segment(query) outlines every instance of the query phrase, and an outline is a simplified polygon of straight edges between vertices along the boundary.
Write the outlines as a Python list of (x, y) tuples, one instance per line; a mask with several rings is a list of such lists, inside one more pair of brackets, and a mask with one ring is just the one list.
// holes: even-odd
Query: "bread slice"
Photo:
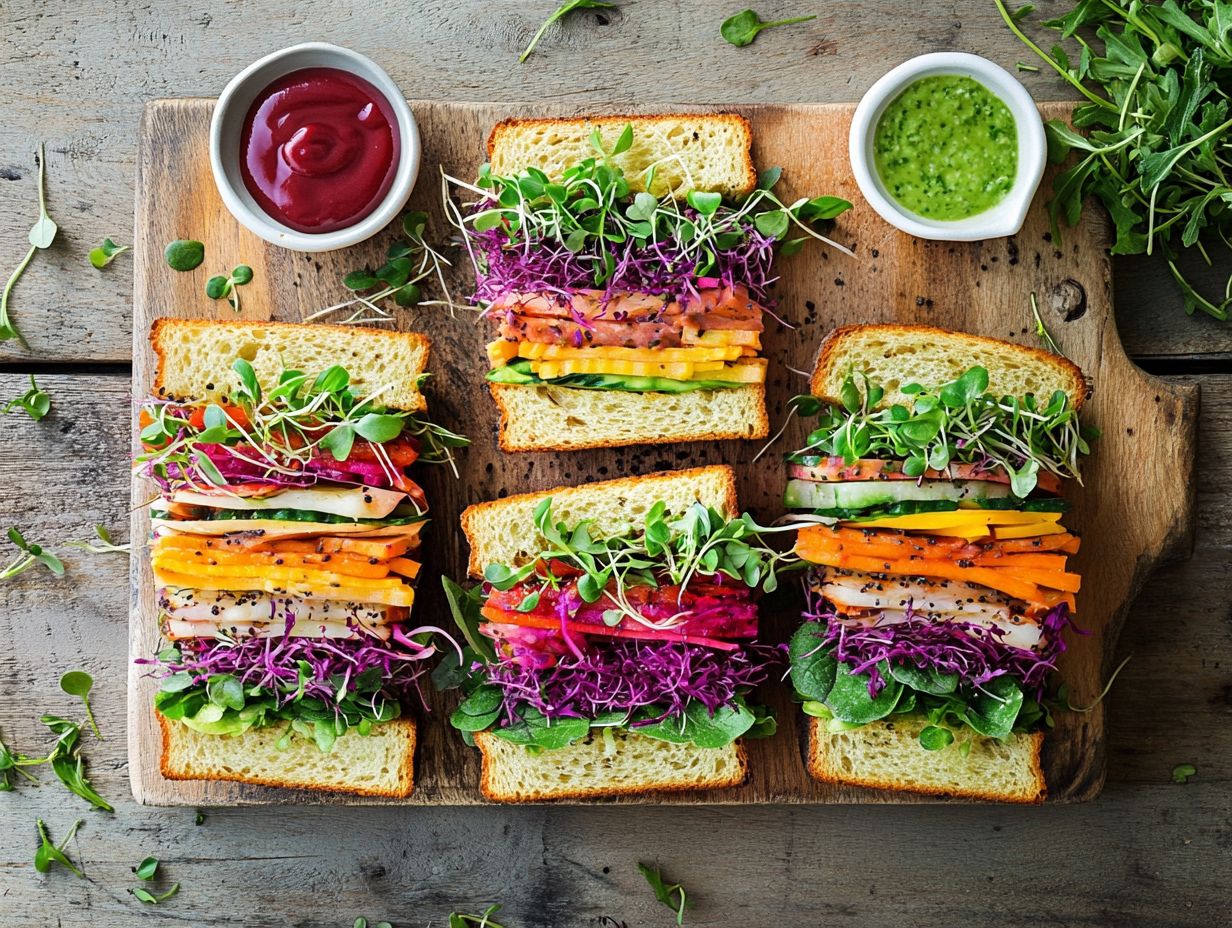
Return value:
[(691, 190), (720, 193), (735, 199), (754, 190), (758, 178), (751, 157), (752, 134), (748, 121), (741, 115), (723, 113), (585, 117), (550, 119), (508, 119), (494, 126), (488, 140), (488, 156), (493, 175), (516, 175), (532, 165), (555, 179), (580, 160), (598, 155), (589, 138), (596, 129), (610, 152), (626, 125), (633, 125), (633, 145), (612, 160), (623, 170), (633, 192), (643, 191), (646, 168), (656, 166), (651, 192), (660, 197), (668, 193), (681, 197)]
[(205, 735), (155, 712), (162, 730), (163, 748), (159, 764), (163, 776), (171, 780), (196, 779), (232, 781), (278, 787), (297, 788), (399, 798), (409, 797), (413, 788), (413, 759), (416, 742), (415, 721), (403, 718), (373, 726), (370, 736), (350, 732), (338, 738), (329, 754), (321, 751), (314, 743), (297, 736), (285, 750), (276, 747), (287, 726), (279, 725), (252, 729), (241, 735)]
[(879, 721), (852, 730), (829, 733), (818, 719), (811, 719), (806, 763), (811, 776), (825, 782), (1001, 802), (1038, 803), (1045, 799), (1046, 787), (1040, 761), (1043, 733), (1013, 735), (1005, 742), (976, 735), (971, 751), (965, 758), (955, 746), (936, 751), (927, 751), (918, 744), (918, 734), (928, 723), (923, 717)]
[(624, 391), (569, 388), (546, 385), (490, 384), (489, 388), (500, 411), (499, 443), (505, 452), (547, 450), (560, 451), (602, 447), (739, 439), (762, 439), (770, 434), (763, 384), (679, 393), (640, 393)]
[(522, 565), (538, 554), (545, 543), (533, 524), (533, 511), (542, 500), (551, 497), (554, 520), (571, 525), (586, 518), (595, 521), (595, 535), (609, 537), (641, 525), (648, 510), (659, 501), (665, 502), (667, 515), (681, 515), (697, 501), (722, 512), (730, 518), (739, 514), (733, 468), (724, 464), (557, 488), (473, 505), (462, 512), (461, 524), (470, 546), (469, 575), (479, 579), (488, 564)]
[(901, 392), (901, 387), (914, 382), (933, 389), (957, 378), (974, 365), (984, 366), (989, 372), (989, 392), (999, 396), (1023, 397), (1032, 394), (1047, 399), (1058, 389), (1067, 394), (1074, 409), (1081, 408), (1090, 390), (1081, 369), (1064, 357), (1006, 341), (947, 330), (931, 326), (895, 325), (849, 325), (834, 330), (822, 343), (810, 385), (813, 394), (838, 405), (843, 382), (852, 371), (861, 371), (886, 390), (881, 405), (909, 404), (909, 397)]
[(422, 334), (338, 325), (176, 319), (156, 319), (149, 338), (159, 364), (153, 388), (156, 396), (187, 401), (223, 401), (240, 383), (231, 366), (238, 357), (251, 362), (263, 391), (273, 388), (285, 368), (315, 375), (335, 364), (346, 368), (357, 391), (364, 394), (383, 388), (381, 403), (390, 408), (413, 411), (424, 411), (427, 403), (418, 388), (418, 378), (426, 369), (431, 341)]
[(487, 799), (503, 802), (521, 802), (628, 795), (650, 792), (733, 787), (743, 783), (748, 771), (746, 753), (739, 741), (717, 749), (703, 749), (687, 744), (675, 744), (624, 731), (612, 731), (612, 744), (594, 730), (590, 735), (564, 748), (532, 754), (525, 747), (485, 732), (474, 735), (483, 757), (481, 789)]

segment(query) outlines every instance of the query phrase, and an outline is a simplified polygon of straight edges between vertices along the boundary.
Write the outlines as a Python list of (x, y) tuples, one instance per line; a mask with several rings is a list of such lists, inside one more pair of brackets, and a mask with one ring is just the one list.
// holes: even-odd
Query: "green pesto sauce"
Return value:
[(967, 76), (947, 75), (923, 78), (911, 84), (887, 106), (877, 125), (874, 136), (875, 167), (888, 194), (902, 206), (924, 218), (945, 221), (959, 220), (984, 212), (999, 203), (1013, 186), (1018, 160), (1016, 123), (1007, 105), (980, 83)]

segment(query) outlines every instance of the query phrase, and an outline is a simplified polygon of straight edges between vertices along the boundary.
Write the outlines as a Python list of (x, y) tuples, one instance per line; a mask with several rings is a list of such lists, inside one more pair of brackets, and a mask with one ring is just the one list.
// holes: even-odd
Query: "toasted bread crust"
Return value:
[[(210, 329), (227, 328), (238, 332), (255, 327), (268, 328), (288, 328), (311, 329), (348, 338), (357, 333), (367, 336), (386, 338), (396, 341), (409, 341), (424, 350), (424, 367), (411, 375), (416, 376), (423, 373), (426, 368), (432, 340), (426, 335), (416, 332), (404, 332), (356, 326), (323, 323), (257, 322), (234, 320), (187, 319), (171, 317), (160, 317), (154, 321), (149, 334), (151, 348), (157, 359), (156, 371), (151, 393), (156, 396), (164, 396), (164, 371), (165, 353), (162, 341), (164, 331), (173, 328), (206, 330)], [(418, 411), (427, 407), (423, 397), (420, 393)]]
[(508, 453), (539, 451), (571, 451), (599, 448), (643, 446), (701, 441), (742, 440), (759, 440), (769, 436), (769, 418), (766, 409), (765, 384), (748, 384), (722, 389), (747, 390), (754, 391), (758, 397), (759, 416), (752, 432), (736, 429), (727, 432), (717, 431), (698, 431), (675, 433), (669, 436), (649, 435), (639, 438), (635, 441), (615, 439), (563, 442), (548, 444), (522, 445), (513, 443), (508, 437), (511, 419), (511, 410), (503, 398), (506, 390), (534, 389), (536, 385), (524, 385), (489, 383), (489, 390), (500, 414), (498, 440), (501, 451)]
[(743, 192), (747, 194), (756, 188), (757, 172), (751, 157), (752, 130), (748, 119), (742, 115), (733, 113), (660, 113), (655, 114), (624, 114), (596, 116), (545, 118), (507, 118), (497, 123), (490, 132), (486, 144), (487, 158), (491, 160), (501, 135), (511, 129), (545, 127), (566, 123), (587, 123), (597, 128), (616, 125), (632, 124), (636, 130), (639, 124), (654, 123), (661, 121), (704, 119), (734, 125), (750, 142), (743, 147), (743, 171), (746, 177)]
[(1069, 395), (1077, 411), (1091, 394), (1091, 386), (1083, 371), (1068, 358), (1034, 347), (1020, 345), (1009, 341), (926, 325), (888, 324), (853, 324), (839, 327), (833, 330), (822, 343), (810, 382), (810, 392), (831, 404), (841, 404), (841, 398), (824, 394), (825, 374), (835, 362), (848, 337), (870, 329), (878, 329), (890, 334), (898, 333), (923, 336), (937, 336), (1030, 357), (1064, 371), (1064, 376), (1073, 384)]
[(512, 495), (501, 499), (472, 504), (463, 511), (459, 519), (471, 550), (468, 568), (470, 576), (477, 579), (482, 577), (485, 565), (477, 562), (474, 522), (477, 516), (487, 511), (538, 501), (550, 497), (561, 497), (581, 490), (590, 491), (599, 490), (618, 493), (651, 479), (670, 478), (685, 480), (721, 473), (725, 486), (724, 511), (731, 517), (739, 512), (735, 474), (731, 465), (709, 465), (677, 471), (662, 471), (640, 476), (634, 476), (570, 486), (560, 486), (542, 491)]
[(684, 792), (702, 789), (714, 789), (729, 788), (742, 785), (748, 778), (748, 763), (746, 750), (741, 739), (735, 742), (738, 759), (739, 772), (726, 779), (709, 782), (703, 786), (674, 784), (662, 785), (651, 783), (639, 785), (613, 786), (600, 789), (571, 789), (555, 793), (551, 796), (540, 795), (523, 798), (510, 798), (495, 791), (490, 785), (490, 758), (489, 741), (498, 737), (486, 731), (474, 733), (474, 740), (482, 755), (481, 791), (485, 798), (493, 802), (512, 803), (551, 802), (564, 800), (643, 795), (667, 792)]
[(381, 724), (396, 726), (404, 730), (409, 746), (402, 768), (397, 773), (398, 787), (389, 790), (364, 788), (352, 789), (330, 785), (309, 786), (304, 783), (270, 778), (222, 774), (205, 777), (188, 776), (171, 769), (169, 756), (170, 726), (176, 724), (155, 709), (154, 714), (161, 730), (162, 746), (159, 761), (160, 774), (168, 780), (211, 780), (246, 783), (255, 785), (293, 789), (306, 789), (318, 792), (326, 792), (394, 798), (406, 798), (412, 794), (414, 786), (414, 755), (417, 744), (417, 728), (413, 719), (401, 718)]
[(1042, 732), (1036, 732), (1029, 736), (1033, 742), (1031, 774), (1038, 785), (1038, 794), (1030, 799), (989, 790), (969, 789), (946, 789), (930, 786), (888, 781), (856, 774), (834, 773), (824, 762), (821, 741), (820, 720), (811, 716), (809, 720), (806, 766), (810, 775), (818, 781), (840, 785), (851, 785), (884, 790), (902, 791), (932, 796), (966, 798), (989, 802), (1027, 804), (1040, 804), (1046, 799), (1046, 783), (1041, 764), (1041, 752), (1044, 736)]

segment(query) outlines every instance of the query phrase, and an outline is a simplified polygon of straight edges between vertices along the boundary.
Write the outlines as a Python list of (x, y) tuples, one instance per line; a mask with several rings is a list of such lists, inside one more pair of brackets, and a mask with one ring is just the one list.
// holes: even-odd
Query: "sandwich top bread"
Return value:
[(1065, 644), (1063, 634), (1073, 621), (1081, 579), (1066, 566), (1080, 540), (1063, 526), (1063, 481), (1076, 478), (1091, 435), (1077, 420), (1087, 387), (1080, 371), (1065, 359), (1005, 342), (914, 326), (852, 326), (837, 330), (823, 344), (812, 382), (817, 395), (797, 401), (799, 410), (819, 417), (806, 447), (788, 456), (787, 506), (808, 526), (798, 530), (795, 551), (810, 567), (806, 620), (790, 641), (790, 679), (811, 720), (808, 768), (826, 781), (1018, 802), (1040, 801), (1046, 792), (1038, 755), (1048, 717), (1045, 687)]
[(161, 682), (155, 703), (163, 733), (162, 773), (169, 778), (231, 779), (264, 784), (404, 797), (412, 789), (415, 724), (399, 716), (435, 651), (419, 629), (407, 632), (428, 501), (408, 470), (417, 460), (444, 461), (463, 440), (425, 420), (419, 386), (429, 347), (423, 336), (342, 327), (271, 323), (219, 323), (163, 319), (150, 335), (159, 361), (155, 395), (141, 406), (138, 472), (158, 486), (150, 548), (164, 649), (140, 661)]
[(492, 130), (488, 160), (475, 184), (460, 184), (468, 202), (451, 210), (476, 267), (474, 299), (497, 329), (488, 349), (490, 389), (501, 414), (500, 439), (504, 451), (553, 450), (694, 440), (766, 437), (765, 397), (766, 359), (759, 356), (776, 250), (797, 250), (808, 237), (825, 240), (816, 229), (851, 205), (830, 196), (784, 205), (767, 185), (758, 188), (751, 160), (751, 133), (747, 120), (732, 113), (505, 121)]
[(470, 648), (459, 675), (464, 697), (450, 722), (483, 751), (482, 791), (493, 800), (522, 801), (736, 785), (744, 780), (747, 762), (737, 739), (773, 733), (773, 719), (748, 699), (749, 691), (766, 677), (776, 652), (752, 643), (758, 634), (757, 592), (773, 588), (783, 556), (765, 545), (754, 522), (737, 515), (733, 473), (728, 467), (706, 467), (521, 495), (470, 507), (461, 520), (472, 551), (470, 574), (484, 580), (468, 591), (446, 580), (451, 607)]

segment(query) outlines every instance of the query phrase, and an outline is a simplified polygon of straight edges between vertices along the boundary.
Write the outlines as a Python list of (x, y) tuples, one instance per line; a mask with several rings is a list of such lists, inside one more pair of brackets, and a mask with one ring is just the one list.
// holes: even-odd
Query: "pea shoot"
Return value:
[(550, 26), (575, 11), (585, 9), (593, 9), (616, 8), (616, 4), (599, 0), (565, 0), (540, 26), (525, 49), (519, 57), (519, 63), (524, 63), (533, 51)]
[(8, 315), (8, 306), (11, 293), (15, 285), (28, 267), (36, 252), (47, 249), (52, 244), (58, 231), (58, 227), (48, 214), (46, 206), (45, 187), (45, 146), (40, 142), (37, 159), (39, 168), (37, 185), (40, 215), (28, 233), (29, 250), (8, 279), (0, 296), (0, 341), (17, 339), (22, 346), (28, 348), (26, 341)]
[(115, 544), (108, 529), (100, 523), (96, 523), (94, 527), (95, 539), (71, 541), (64, 544), (64, 547), (75, 548), (96, 554), (105, 553), (119, 553), (127, 555), (131, 554), (131, 543), (121, 544)]
[(657, 863), (653, 868), (646, 864), (638, 862), (638, 869), (651, 887), (657, 900), (675, 913), (675, 919), (678, 926), (683, 925), (685, 910), (693, 904), (688, 898), (684, 886), (680, 883), (669, 883), (663, 875)]
[(131, 246), (119, 246), (108, 236), (101, 244), (90, 251), (88, 257), (92, 266), (97, 269), (102, 269), (108, 265), (118, 256), (123, 253), (131, 250)]
[(767, 22), (763, 22), (755, 11), (747, 9), (730, 17), (723, 22), (720, 28), (721, 35), (730, 44), (737, 47), (745, 47), (752, 43), (758, 34), (764, 29), (801, 23), (816, 19), (816, 14)]
[(84, 874), (66, 854), (65, 849), (76, 833), (82, 823), (81, 819), (75, 821), (63, 839), (58, 845), (52, 842), (44, 821), (38, 818), (36, 825), (40, 845), (36, 851), (34, 858), (34, 867), (38, 873), (48, 873), (54, 864), (62, 866), (84, 880)]
[(94, 682), (92, 676), (83, 670), (71, 670), (61, 676), (59, 683), (61, 690), (68, 695), (80, 697), (85, 709), (87, 720), (97, 738), (101, 741), (103, 739), (94, 718), (89, 699), (89, 694)]
[(0, 571), (0, 581), (6, 580), (21, 574), (35, 566), (40, 564), (50, 571), (57, 577), (64, 576), (64, 565), (58, 557), (38, 544), (28, 542), (18, 528), (12, 526), (7, 533), (7, 537), (21, 552), (18, 556)]
[(26, 412), (29, 417), (35, 421), (40, 421), (49, 413), (51, 406), (51, 397), (37, 386), (34, 375), (30, 374), (30, 388), (19, 397), (9, 401), (0, 411), (6, 414), (14, 408), (19, 408)]
[(57, 736), (57, 740), (46, 761), (60, 780), (70, 791), (84, 799), (97, 809), (113, 813), (115, 808), (93, 789), (84, 771), (84, 759), (81, 754), (80, 745), (81, 728), (77, 723), (52, 715), (44, 715), (41, 720)]
[(240, 312), (240, 299), (237, 287), (248, 284), (253, 278), (253, 271), (248, 265), (240, 264), (233, 269), (228, 276), (217, 275), (208, 279), (205, 286), (206, 295), (212, 300), (226, 299), (236, 313)]

